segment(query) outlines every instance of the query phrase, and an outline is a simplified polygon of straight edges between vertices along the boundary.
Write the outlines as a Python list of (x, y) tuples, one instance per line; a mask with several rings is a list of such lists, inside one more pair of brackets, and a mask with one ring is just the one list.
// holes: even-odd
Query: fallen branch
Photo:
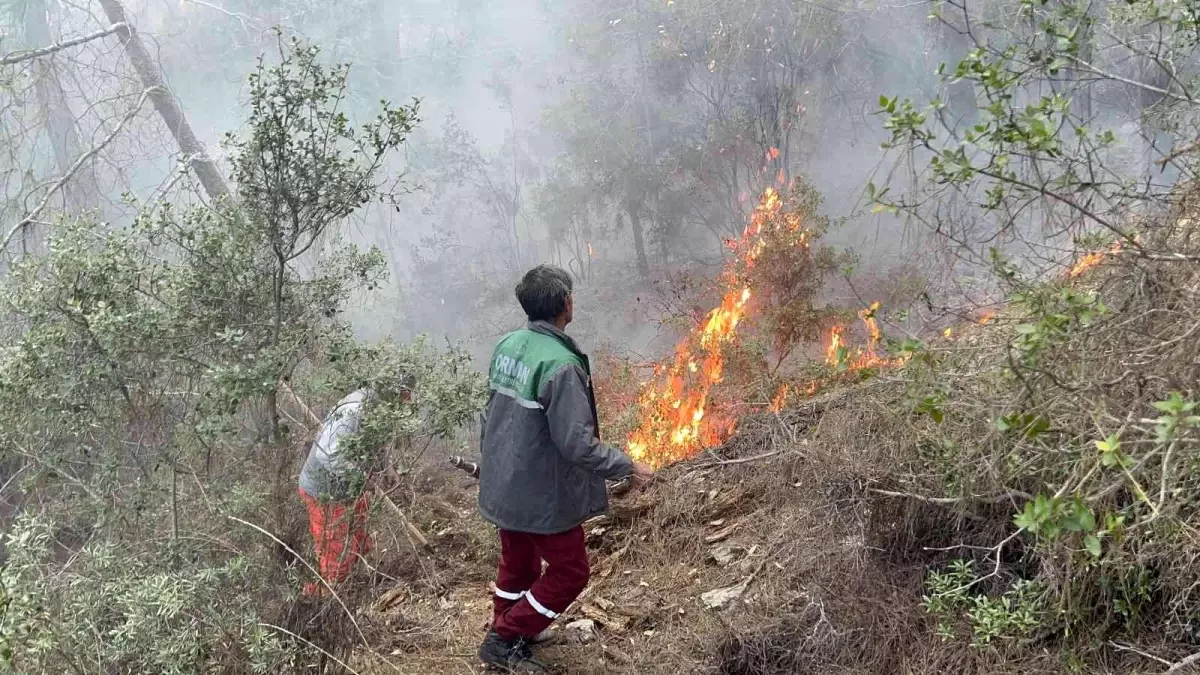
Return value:
[(1197, 140), (1184, 146), (1181, 148), (1172, 150), (1168, 155), (1154, 161), (1160, 168), (1180, 157), (1180, 156), (1200, 150), (1200, 139)]
[(959, 587), (946, 592), (945, 595), (952, 596), (965, 591), (986, 580), (999, 576), (1002, 564), (1002, 554), (1004, 546), (1021, 534), (1023, 530), (1018, 529), (1011, 534), (993, 548), (995, 555), (995, 563), (992, 571), (986, 575), (975, 579)]
[(771, 457), (784, 453), (786, 449), (781, 449), (750, 457), (727, 460), (720, 459), (704, 464), (697, 465), (693, 468), (705, 468), (717, 466), (724, 466), (740, 464), (752, 462)]
[(381, 499), (396, 515), (400, 519), (404, 526), (411, 543), (416, 547), (427, 550), (431, 550), (432, 546), (420, 531), (410, 521), (402, 511), (381, 488), (376, 487), (376, 492)]
[(99, 0), (109, 21), (115, 26), (121, 26), (118, 31), (129, 59), (141, 82), (152, 93), (151, 100), (182, 151), (188, 157), (192, 168), (208, 196), (214, 200), (231, 197), (231, 192), (213, 159), (208, 156), (204, 146), (197, 138), (179, 104), (170, 91), (156, 60), (150, 54), (135, 28), (128, 21), (124, 6), (120, 0)]
[(23, 50), (11, 53), (0, 59), (0, 66), (12, 65), (33, 59), (49, 55), (68, 48), (76, 46), (117, 33), (127, 28), (127, 24), (121, 22), (110, 26), (94, 33), (62, 41), (45, 47), (29, 50)]
[(1165, 671), (1164, 675), (1171, 675), (1175, 673), (1182, 672), (1184, 669), (1194, 665), (1200, 661), (1200, 652), (1197, 652), (1173, 664)]
[(152, 92), (148, 88), (142, 94), (134, 108), (122, 118), (114, 130), (98, 144), (79, 157), (62, 177), (52, 186), (39, 204), (19, 222), (9, 230), (0, 244), (0, 250), (6, 249), (8, 245), (17, 232), (36, 221), (42, 211), (46, 209), (53, 195), (60, 189), (79, 171), (81, 167), (113, 141), (130, 121), (139, 113), (141, 108)]
[(1170, 661), (1141, 650), (1130, 645), (1125, 645), (1111, 640), (1107, 643), (1115, 649), (1119, 651), (1127, 651), (1141, 656), (1148, 659), (1156, 661), (1163, 665), (1170, 666), (1172, 665)]
[(886, 490), (875, 488), (868, 488), (868, 491), (880, 495), (901, 498), (906, 498), (933, 504), (959, 504), (972, 501), (981, 501), (989, 503), (1002, 503), (1018, 499), (1028, 500), (1032, 499), (1032, 495), (1018, 490), (1013, 490), (994, 496), (972, 496), (951, 498), (947, 497), (930, 497), (916, 494)]
[(1195, 100), (1186, 91), (1182, 94), (1177, 93), (1113, 73), (1103, 70), (1084, 60), (1074, 56), (1068, 56), (1068, 58), (1086, 70), (1100, 77), (1113, 80), (1182, 102), (1194, 104)]
[(301, 400), (287, 382), (280, 382), (280, 388), (301, 410), (310, 423), (314, 426), (320, 426), (321, 420), (304, 401)]

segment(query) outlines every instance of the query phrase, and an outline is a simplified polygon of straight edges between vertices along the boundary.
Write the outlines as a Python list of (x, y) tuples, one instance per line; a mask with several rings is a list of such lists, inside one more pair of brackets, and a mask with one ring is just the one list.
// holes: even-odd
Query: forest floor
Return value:
[[(944, 508), (873, 493), (853, 450), (876, 438), (884, 446), (888, 431), (863, 412), (862, 400), (891, 385), (878, 381), (855, 385), (810, 399), (793, 408), (744, 420), (740, 432), (720, 449), (665, 469), (649, 485), (612, 500), (611, 514), (585, 524), (593, 571), (592, 581), (578, 601), (556, 622), (557, 640), (538, 650), (541, 658), (563, 673), (717, 673), (739, 675), (774, 673), (1009, 673), (1064, 672), (1054, 654), (1010, 660), (1002, 651), (944, 644), (935, 636), (920, 604), (927, 567), (945, 557), (937, 523), (954, 521)], [(492, 580), (499, 547), (495, 533), (475, 509), (476, 480), (449, 466), (429, 463), (418, 472), (406, 497), (395, 497), (430, 542), (427, 549), (413, 543), (385, 510), (373, 522), (380, 544), (370, 558), (375, 571), (359, 591), (343, 594), (356, 623), (346, 621), (346, 610), (331, 601), (304, 618), (308, 626), (341, 632), (352, 647), (352, 673), (481, 673), (475, 653), (490, 620)], [(832, 465), (825, 454), (838, 451), (842, 461)]]

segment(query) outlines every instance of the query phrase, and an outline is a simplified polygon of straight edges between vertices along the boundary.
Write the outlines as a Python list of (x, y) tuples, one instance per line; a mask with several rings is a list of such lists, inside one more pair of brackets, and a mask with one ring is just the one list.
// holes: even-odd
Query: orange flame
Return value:
[[(706, 416), (710, 388), (722, 380), (724, 363), (723, 349), (733, 336), (751, 295), (749, 287), (726, 293), (721, 305), (710, 312), (693, 340), (684, 341), (677, 347), (673, 365), (655, 375), (660, 376), (644, 384), (638, 404), (642, 412), (642, 423), (631, 435), (628, 444), (631, 456), (655, 467), (693, 455), (705, 448), (718, 445), (731, 435), (735, 424), (733, 419), (717, 415)], [(691, 344), (694, 340), (700, 354), (693, 354)]]
[(789, 390), (788, 383), (782, 384), (770, 403), (769, 408), (770, 412), (779, 412), (784, 408)]
[[(715, 404), (712, 399), (713, 390), (724, 378), (725, 350), (738, 336), (737, 329), (745, 318), (754, 292), (739, 270), (752, 269), (775, 236), (787, 232), (801, 246), (810, 246), (810, 240), (803, 228), (803, 217), (798, 213), (784, 212), (781, 196), (774, 187), (764, 191), (740, 239), (727, 242), (736, 255), (727, 264), (720, 278), (724, 291), (720, 305), (712, 309), (692, 333), (678, 344), (671, 362), (656, 365), (650, 379), (641, 385), (637, 403), (638, 425), (627, 438), (627, 447), (632, 458), (656, 468), (693, 456), (707, 448), (718, 446), (733, 434), (738, 420), (733, 411)], [(846, 345), (843, 326), (834, 326), (826, 354), (830, 364), (858, 369), (902, 364), (903, 359), (889, 359), (877, 353), (882, 336), (876, 317), (881, 305), (877, 301), (858, 313), (867, 328), (868, 346), (851, 351)], [(784, 384), (770, 401), (770, 410), (780, 411), (787, 402), (788, 387)], [(805, 395), (811, 396), (821, 388), (821, 382), (813, 381), (804, 388)]]
[(851, 370), (860, 370), (869, 368), (902, 366), (906, 359), (902, 358), (891, 359), (879, 355), (878, 348), (883, 335), (875, 317), (881, 306), (879, 302), (873, 302), (869, 307), (859, 311), (859, 317), (863, 322), (868, 334), (868, 342), (866, 347), (852, 350), (846, 345), (843, 326), (838, 325), (833, 327), (826, 348), (826, 362), (833, 366), (845, 366)]
[[(709, 410), (711, 388), (723, 380), (724, 350), (737, 334), (737, 327), (744, 317), (753, 294), (736, 273), (738, 260), (730, 260), (721, 277), (726, 290), (720, 305), (709, 312), (698, 328), (677, 346), (673, 360), (669, 366), (657, 367), (651, 380), (643, 384), (638, 403), (640, 424), (630, 435), (627, 445), (632, 458), (656, 467), (692, 456), (705, 449), (721, 444), (733, 433), (737, 421), (730, 414)], [(739, 241), (729, 242), (743, 263), (752, 263), (766, 246), (763, 229), (782, 208), (782, 201), (776, 189), (768, 188), (764, 193)]]
[(1073, 279), (1078, 277), (1088, 270), (1098, 265), (1111, 255), (1117, 255), (1122, 251), (1123, 247), (1122, 242), (1118, 241), (1112, 244), (1107, 251), (1092, 251), (1082, 256), (1073, 264), (1068, 273), (1068, 277)]
[(833, 327), (826, 350), (826, 361), (831, 365), (837, 366), (845, 358), (842, 352), (843, 348), (843, 340), (842, 336), (844, 329), (841, 325)]

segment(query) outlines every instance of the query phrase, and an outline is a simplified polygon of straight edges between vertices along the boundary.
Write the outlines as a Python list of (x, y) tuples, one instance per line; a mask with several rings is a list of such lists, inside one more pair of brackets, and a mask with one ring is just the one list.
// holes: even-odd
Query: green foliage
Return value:
[[(415, 122), (414, 109), (387, 107), (374, 121), (355, 129), (339, 108), (345, 94), (346, 68), (320, 66), (315, 49), (294, 43), (275, 68), (262, 65), (250, 81), (251, 113), (246, 135), (228, 139), (238, 192), (228, 200), (185, 207), (150, 203), (130, 227), (111, 229), (83, 217), (56, 224), (45, 256), (28, 256), (12, 267), (0, 286), (0, 306), (9, 336), (0, 353), (0, 465), (19, 468), (28, 514), (15, 529), (0, 576), (0, 659), (17, 672), (292, 672), (312, 662), (308, 648), (266, 624), (281, 622), (291, 590), (274, 568), (271, 540), (228, 519), (234, 517), (285, 532), (295, 473), (307, 439), (281, 423), (281, 382), (312, 383), (333, 401), (365, 382), (385, 393), (388, 402), (372, 412), (360, 440), (364, 448), (395, 447), (411, 452), (424, 439), (448, 436), (470, 421), (481, 402), (481, 378), (458, 349), (441, 352), (424, 345), (361, 344), (338, 314), (352, 294), (376, 289), (386, 274), (382, 253), (339, 244), (335, 233), (347, 215), (372, 200), (389, 198), (380, 170)], [(394, 396), (407, 374), (416, 375), (419, 395), (409, 402)]]
[(257, 71), (249, 76), (250, 111), (247, 136), (228, 135), (225, 145), (234, 157), (233, 168), (242, 214), (266, 230), (274, 253), (289, 260), (309, 250), (328, 225), (344, 218), (373, 199), (385, 199), (392, 195), (382, 191), (377, 171), (389, 153), (401, 145), (417, 123), (417, 105), (393, 107), (384, 100), (378, 117), (356, 129), (342, 109), (346, 97), (349, 66), (345, 64), (326, 69), (318, 60), (319, 49), (294, 39), (277, 65), (268, 67), (261, 58)]
[(1020, 528), (1031, 533), (1051, 540), (1065, 533), (1082, 532), (1089, 538), (1087, 546), (1089, 551), (1095, 551), (1094, 555), (1099, 556), (1099, 544), (1097, 538), (1097, 522), (1092, 510), (1077, 497), (1073, 500), (1066, 501), (1058, 497), (1048, 497), (1042, 493), (1025, 503), (1024, 509), (1014, 517), (1014, 523)]
[[(342, 391), (365, 383), (380, 395), (379, 401), (370, 407), (357, 434), (344, 439), (342, 448), (347, 457), (364, 466), (379, 465), (382, 449), (392, 449), (399, 455), (388, 461), (406, 472), (415, 463), (432, 438), (449, 438), (476, 419), (486, 399), (486, 379), (471, 367), (470, 357), (459, 349), (441, 353), (431, 350), (422, 339), (410, 345), (398, 345), (388, 342), (370, 345), (351, 345), (349, 350), (340, 352), (331, 365)], [(414, 378), (415, 385), (410, 399), (406, 381), (406, 375)]]
[(1028, 310), (1031, 321), (1017, 324), (1014, 329), (1016, 336), (1012, 343), (1018, 362), (1028, 368), (1037, 367), (1041, 355), (1047, 348), (1063, 342), (1073, 327), (1086, 328), (1110, 312), (1094, 292), (1080, 292), (1070, 287), (1036, 286), (1025, 292), (1015, 294), (1012, 299), (1013, 303)]
[(915, 413), (926, 415), (937, 424), (942, 424), (945, 414), (942, 405), (944, 402), (944, 397), (937, 394), (932, 394), (924, 397), (919, 401), (915, 409)]
[(1043, 627), (1046, 612), (1045, 601), (1045, 589), (1035, 581), (1019, 579), (998, 598), (972, 592), (972, 588), (980, 581), (975, 572), (973, 561), (966, 559), (954, 559), (945, 570), (930, 572), (926, 579), (926, 593), (921, 600), (925, 610), (936, 619), (936, 634), (947, 642), (957, 637), (957, 625), (965, 619), (970, 629), (970, 644), (974, 647), (982, 647), (990, 644), (995, 640), (1017, 640), (1031, 636), (1036, 630)]
[(67, 564), (52, 562), (53, 526), (48, 520), (25, 516), (17, 522), (7, 540), (9, 559), (0, 571), (0, 587), (8, 589), (0, 619), (0, 634), (5, 642), (0, 649), (0, 662), (11, 672), (148, 672), (176, 674), (210, 672), (239, 661), (247, 665), (250, 672), (270, 673), (294, 668), (296, 655), (289, 642), (264, 624), (247, 590), (254, 581), (247, 558), (235, 556), (209, 562), (193, 560), (170, 547), (131, 554), (114, 543), (95, 543), (84, 548)]

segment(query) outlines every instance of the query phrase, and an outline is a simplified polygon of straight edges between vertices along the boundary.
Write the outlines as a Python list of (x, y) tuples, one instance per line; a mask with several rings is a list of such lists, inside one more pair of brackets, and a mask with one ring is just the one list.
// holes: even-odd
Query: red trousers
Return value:
[(326, 581), (331, 583), (343, 581), (349, 576), (356, 559), (365, 555), (372, 549), (372, 542), (365, 528), (368, 505), (368, 500), (365, 494), (353, 502), (323, 503), (302, 490), (298, 491), (307, 508), (311, 533), (313, 537), (319, 572)]
[[(542, 535), (500, 530), (502, 552), (496, 582), (494, 605), (493, 629), (504, 638), (533, 637), (548, 627), (558, 614), (566, 610), (587, 585), (590, 573), (583, 528), (579, 526), (566, 532), (552, 535)], [(543, 574), (541, 561), (548, 563)]]

